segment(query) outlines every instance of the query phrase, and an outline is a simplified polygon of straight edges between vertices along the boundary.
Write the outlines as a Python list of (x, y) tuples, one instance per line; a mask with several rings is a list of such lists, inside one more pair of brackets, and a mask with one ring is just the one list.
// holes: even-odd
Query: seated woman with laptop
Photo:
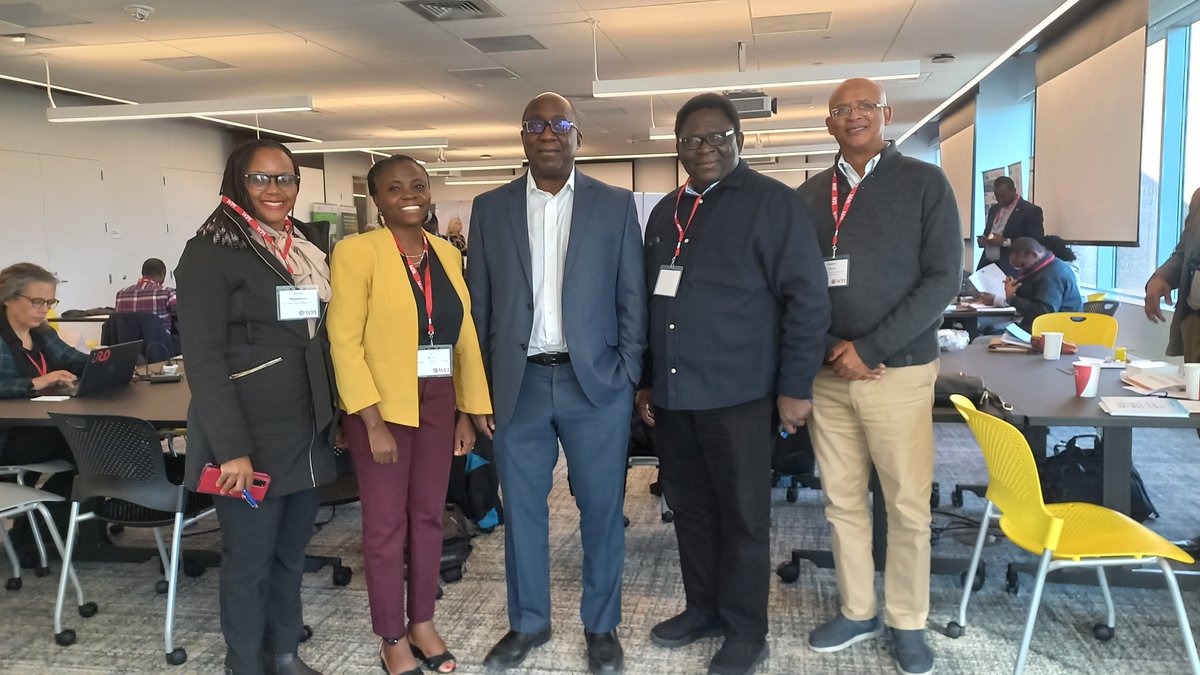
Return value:
[[(4, 344), (0, 346), (0, 398), (7, 399), (33, 397), (48, 389), (73, 383), (83, 372), (89, 357), (66, 344), (46, 322), (47, 313), (58, 302), (55, 297), (58, 280), (52, 273), (33, 263), (18, 263), (0, 270), (0, 300), (3, 304), (3, 318), (0, 322), (0, 336)], [(0, 465), (25, 464), (60, 459), (73, 460), (66, 441), (56, 427), (0, 427)], [(28, 555), (36, 556), (32, 540), (28, 538), (28, 519), (19, 519), (12, 533), (13, 544), (22, 549), (23, 567)], [(60, 473), (51, 477), (42, 488), (70, 499), (71, 473)], [(56, 521), (65, 522), (65, 503), (49, 505)]]

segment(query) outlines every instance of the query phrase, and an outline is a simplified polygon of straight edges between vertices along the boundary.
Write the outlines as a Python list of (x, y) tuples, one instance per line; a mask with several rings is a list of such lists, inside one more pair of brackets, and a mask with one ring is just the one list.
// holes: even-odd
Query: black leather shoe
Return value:
[(265, 669), (268, 674), (274, 673), (276, 675), (321, 675), (321, 673), (310, 667), (301, 660), (297, 654), (276, 654), (269, 657), (266, 661), (267, 668)]
[(551, 637), (551, 628), (548, 627), (537, 633), (527, 633), (510, 630), (489, 652), (484, 661), (485, 666), (496, 669), (508, 669), (521, 664), (531, 651), (549, 641)]
[(709, 664), (708, 675), (747, 675), (754, 672), (758, 666), (768, 657), (769, 649), (766, 640), (754, 641), (741, 641), (726, 639), (723, 645), (713, 657)]
[(616, 630), (603, 633), (584, 632), (587, 647), (589, 671), (593, 674), (610, 674), (623, 672), (624, 664), (623, 650), (616, 635)]
[(723, 629), (719, 616), (706, 614), (697, 610), (688, 609), (681, 613), (656, 625), (651, 631), (651, 639), (653, 643), (659, 646), (672, 648), (685, 646), (705, 637), (719, 636), (723, 634)]

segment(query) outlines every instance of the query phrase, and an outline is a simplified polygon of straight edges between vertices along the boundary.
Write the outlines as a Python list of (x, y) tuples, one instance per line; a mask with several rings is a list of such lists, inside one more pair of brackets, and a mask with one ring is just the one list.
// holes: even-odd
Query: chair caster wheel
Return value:
[(313, 629), (308, 625), (306, 624), (302, 626), (301, 634), (299, 640), (301, 642), (305, 642), (310, 639), (313, 635)]
[(947, 624), (945, 631), (945, 635), (950, 638), (956, 639), (962, 636), (965, 631), (964, 627), (953, 621), (952, 621)]
[(166, 580), (158, 580), (155, 585), (155, 589), (156, 593), (161, 595), (167, 593), (169, 589), (169, 582)]
[(50, 568), (47, 566), (43, 567), (38, 567), (34, 569), (34, 575), (39, 578), (48, 576), (50, 573)]
[(1096, 639), (1102, 642), (1106, 642), (1112, 639), (1115, 635), (1115, 628), (1102, 623), (1098, 623), (1093, 626), (1093, 634)]
[(21, 589), (22, 585), (22, 578), (11, 578), (6, 581), (5, 587), (7, 591), (16, 591)]
[(336, 586), (347, 586), (351, 581), (353, 573), (352, 568), (345, 566), (338, 566), (333, 569), (332, 576), (332, 583)]
[(117, 524), (113, 524), (109, 526), (109, 533), (113, 535), (117, 535), (123, 533), (125, 529), (124, 525)]
[(165, 659), (168, 664), (174, 666), (182, 665), (187, 659), (186, 651), (182, 648), (177, 648), (172, 651), (165, 654)]
[(930, 509), (937, 509), (941, 503), (941, 499), (939, 485), (935, 482), (932, 488), (930, 498)]
[(777, 575), (778, 575), (783, 583), (793, 583), (798, 580), (799, 574), (799, 570), (798, 566), (790, 562), (786, 562), (779, 565), (776, 570)]
[(437, 592), (435, 599), (437, 600), (441, 600), (444, 596), (444, 592), (443, 587), (439, 584)]
[(961, 508), (964, 504), (964, 495), (962, 489), (956, 488), (952, 493), (951, 498), (951, 502), (953, 506)]
[(1005, 589), (1009, 594), (1016, 595), (1019, 589), (1019, 577), (1017, 572), (1013, 569), (1009, 569), (1006, 574), (1006, 582)]
[(666, 523), (670, 523), (674, 521), (675, 515), (672, 511), (666, 511), (661, 514), (661, 518), (662, 522)]
[[(984, 561), (980, 561), (972, 585), (972, 592), (977, 592), (982, 588), (985, 582), (986, 574), (986, 564)], [(968, 571), (964, 570), (960, 575), (960, 586), (965, 586)]]
[(787, 487), (785, 498), (788, 503), (796, 503), (798, 500), (798, 488), (794, 486)]
[(90, 618), (94, 616), (98, 613), (98, 605), (94, 602), (88, 602), (78, 606), (78, 612), (81, 617), (86, 618)]
[(68, 646), (74, 644), (76, 640), (76, 635), (74, 630), (66, 629), (55, 635), (55, 641), (60, 646)]
[(623, 527), (627, 528), (630, 524), (630, 520), (627, 516), (623, 516)]

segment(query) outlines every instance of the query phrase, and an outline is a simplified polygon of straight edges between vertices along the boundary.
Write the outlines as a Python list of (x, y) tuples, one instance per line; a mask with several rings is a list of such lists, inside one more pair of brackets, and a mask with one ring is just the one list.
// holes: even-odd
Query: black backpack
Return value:
[(474, 450), (466, 455), (453, 458), (447, 498), (448, 502), (458, 505), (464, 515), (475, 523), (483, 533), (490, 533), (503, 522), (503, 508), (499, 492), (499, 483), (493, 458), (492, 440), (481, 433), (477, 436)]
[[(1086, 502), (1096, 504), (1102, 503), (1103, 455), (1102, 439), (1095, 435), (1079, 435), (1055, 446), (1054, 453), (1041, 462), (1039, 468), (1044, 500), (1048, 503), (1071, 502)], [(1130, 504), (1130, 516), (1140, 522), (1160, 516), (1152, 502), (1140, 475), (1135, 468), (1132, 472), (1130, 480), (1131, 497)], [(1092, 439), (1091, 447), (1080, 446), (1079, 440)]]

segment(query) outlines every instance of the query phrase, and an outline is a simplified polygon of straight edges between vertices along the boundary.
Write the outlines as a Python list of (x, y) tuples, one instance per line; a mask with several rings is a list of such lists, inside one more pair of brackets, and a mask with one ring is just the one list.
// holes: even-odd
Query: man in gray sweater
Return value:
[[(811, 178), (798, 189), (812, 210), (828, 274), (833, 323), (827, 338), (826, 363), (814, 381), (810, 428), (821, 474), (842, 603), (839, 614), (809, 633), (809, 646), (818, 652), (832, 652), (883, 634), (885, 625), (891, 628), (897, 665), (904, 674), (931, 673), (934, 659), (923, 635), (929, 606), (931, 493), (934, 449), (931, 411), (938, 366), (937, 332), (945, 306), (957, 295), (963, 270), (961, 229), (955, 200), (947, 179), (938, 167), (904, 156), (882, 134), (892, 115), (882, 88), (867, 79), (842, 82), (831, 97), (826, 125), (841, 147), (833, 167)], [(886, 609), (881, 622), (875, 594), (868, 484), (872, 464), (879, 474), (889, 516), (885, 581)]]

